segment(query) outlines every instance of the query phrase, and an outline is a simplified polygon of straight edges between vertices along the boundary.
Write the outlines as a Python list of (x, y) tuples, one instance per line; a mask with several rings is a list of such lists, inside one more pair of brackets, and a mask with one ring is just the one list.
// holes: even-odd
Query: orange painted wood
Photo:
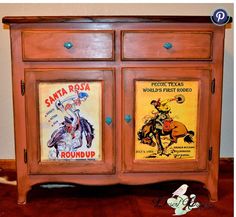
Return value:
[[(29, 69), (25, 71), (26, 95), (26, 121), (27, 139), (28, 161), (28, 170), (29, 174), (111, 174), (115, 172), (114, 157), (114, 122), (110, 125), (105, 124), (105, 118), (110, 117), (114, 119), (113, 109), (114, 79), (114, 74), (112, 69), (97, 69), (93, 68), (93, 69), (40, 69)], [(101, 82), (102, 88), (102, 118), (101, 116), (102, 124), (102, 151), (101, 149), (102, 156), (101, 160), (72, 160), (68, 162), (68, 160), (50, 161), (41, 161), (40, 152), (40, 128), (39, 130), (40, 123), (39, 119), (38, 84), (40, 82), (60, 82), (58, 81), (75, 82), (83, 82), (96, 81)], [(105, 100), (111, 102), (106, 104)]]
[[(181, 31), (162, 31), (123, 31), (122, 34), (122, 42), (123, 40), (122, 49), (122, 60), (143, 60), (174, 59), (211, 59), (211, 50), (212, 32), (197, 32), (191, 31), (187, 32)], [(170, 43), (173, 47), (169, 49), (164, 47), (165, 43)]]
[[(54, 61), (87, 60), (112, 60), (114, 57), (114, 43), (113, 45), (114, 31), (70, 31), (66, 30), (62, 31), (22, 31), (23, 55), (23, 61)], [(69, 49), (63, 46), (65, 42), (70, 42), (74, 46)]]
[[(123, 149), (124, 157), (124, 172), (175, 172), (207, 170), (207, 164), (208, 142), (209, 126), (207, 121), (209, 117), (210, 91), (211, 89), (210, 84), (211, 78), (209, 69), (205, 68), (189, 68), (183, 67), (179, 68), (175, 67), (173, 68), (168, 67), (164, 68), (123, 68), (123, 79), (125, 92), (123, 96), (124, 100), (124, 115), (131, 115), (134, 119), (129, 123), (123, 122), (123, 136), (124, 151)], [(135, 132), (135, 108), (135, 90), (135, 81), (185, 81), (198, 81), (199, 85), (198, 107), (196, 135), (196, 141), (197, 145), (196, 150), (196, 160), (179, 159), (173, 160), (153, 159), (135, 160)]]
[[(183, 17), (137, 17), (18, 17), (6, 17), (3, 22), (10, 23), (12, 58), (12, 68), (14, 112), (16, 160), (18, 191), (18, 204), (25, 204), (27, 200), (27, 194), (33, 185), (48, 182), (67, 182), (90, 185), (131, 184), (145, 184), (173, 180), (192, 180), (202, 182), (208, 190), (211, 201), (217, 201), (218, 173), (219, 163), (222, 89), (224, 34), (225, 26), (216, 26), (210, 22), (209, 18), (197, 17), (188, 18), (185, 24)], [(104, 85), (103, 117), (108, 114), (113, 117), (112, 127), (103, 123), (103, 139), (104, 161), (97, 163), (71, 162), (67, 164), (58, 162), (50, 162), (45, 164), (40, 162), (38, 142), (39, 135), (37, 99), (37, 88), (35, 88), (38, 79), (54, 81), (63, 79), (64, 81), (92, 79), (102, 81)], [(168, 161), (164, 163), (159, 161), (142, 162), (134, 160), (134, 122), (128, 124), (123, 120), (126, 113), (134, 114), (134, 101), (135, 97), (134, 84), (136, 77), (142, 80), (152, 79), (195, 80), (199, 81), (200, 88), (199, 99), (197, 160), (183, 163)], [(150, 40), (144, 40), (135, 36), (142, 33), (152, 35), (150, 39), (159, 41), (159, 33), (164, 33), (177, 44), (178, 51), (175, 57), (170, 54), (161, 53), (162, 58), (158, 58), (153, 48), (158, 46), (153, 42), (152, 46), (148, 45)], [(87, 43), (82, 53), (65, 54), (63, 48), (59, 47), (69, 34), (75, 40), (79, 37)], [(50, 41), (52, 37), (57, 45), (58, 51), (46, 50), (46, 42), (37, 45), (39, 38), (33, 32), (47, 35)], [(105, 50), (96, 44), (96, 39), (92, 36), (94, 32), (105, 37), (100, 42), (105, 43)], [(26, 83), (25, 95), (21, 95), (20, 86), (22, 80)], [(133, 41), (124, 40), (124, 34), (134, 34)], [(215, 78), (215, 92), (211, 93), (211, 82)], [(208, 159), (208, 148), (212, 146), (212, 160)], [(28, 153), (28, 162), (24, 163), (24, 148)], [(137, 59), (132, 57), (145, 53), (146, 57), (142, 59)], [(192, 49), (183, 51), (185, 41)], [(124, 47), (132, 59), (125, 59)], [(88, 32), (87, 39), (81, 36), (82, 32)], [(60, 32), (61, 43), (56, 41), (57, 36)], [(199, 36), (198, 40), (190, 40), (191, 36)], [(91, 40), (93, 41), (93, 49), (88, 45)], [(23, 38), (25, 33), (29, 33), (28, 38)], [(104, 59), (96, 59), (102, 54)], [(29, 46), (28, 39), (34, 46)], [(184, 37), (178, 37), (184, 33)], [(25, 46), (28, 50), (26, 53)]]

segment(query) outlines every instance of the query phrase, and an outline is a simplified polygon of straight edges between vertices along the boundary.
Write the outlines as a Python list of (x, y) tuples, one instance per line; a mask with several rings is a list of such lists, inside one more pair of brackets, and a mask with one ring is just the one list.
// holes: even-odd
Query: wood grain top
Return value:
[[(210, 16), (7, 16), (2, 18), (2, 22), (6, 24), (17, 23), (137, 23), (135, 22), (141, 23), (139, 22), (148, 23), (212, 23)], [(231, 16), (229, 22), (232, 22), (232, 18)]]

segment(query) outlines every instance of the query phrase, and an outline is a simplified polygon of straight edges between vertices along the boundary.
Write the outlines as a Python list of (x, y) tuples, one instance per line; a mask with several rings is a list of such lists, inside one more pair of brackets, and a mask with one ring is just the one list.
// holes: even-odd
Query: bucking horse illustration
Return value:
[[(90, 148), (92, 146), (92, 142), (94, 138), (94, 129), (92, 125), (88, 120), (83, 117), (81, 117), (79, 113), (81, 111), (78, 109), (74, 110), (71, 106), (67, 106), (71, 104), (67, 104), (65, 107), (63, 104), (64, 103), (59, 100), (58, 99), (55, 103), (56, 108), (62, 112), (62, 113), (67, 115), (64, 117), (64, 121), (61, 123), (59, 128), (54, 131), (51, 135), (51, 137), (47, 143), (47, 146), (50, 148), (54, 147), (56, 151), (56, 156), (58, 159), (59, 155), (59, 149), (60, 147), (68, 145), (65, 141), (68, 136), (69, 134), (72, 142), (73, 141), (74, 141), (70, 148), (74, 149), (75, 150), (79, 148), (83, 145), (83, 139), (85, 136), (86, 144), (87, 148)], [(87, 97), (86, 93), (85, 92), (84, 94), (80, 94), (82, 98)], [(69, 147), (64, 147), (67, 148)]]
[[(80, 116), (79, 123), (77, 123), (74, 132), (75, 134), (76, 132), (79, 134), (78, 138), (78, 142), (75, 144), (77, 145), (72, 148), (76, 149), (82, 146), (83, 144), (83, 136), (85, 136), (87, 145), (86, 143), (87, 148), (89, 148), (92, 146), (92, 142), (94, 138), (94, 131), (93, 127), (85, 118), (81, 117)], [(65, 145), (65, 138), (66, 134), (70, 133), (70, 127), (72, 122), (73, 121), (67, 118), (66, 118), (64, 122), (62, 122), (61, 127), (53, 132), (50, 139), (47, 144), (49, 148), (50, 148), (54, 147), (56, 151), (56, 157), (60, 156), (59, 155), (59, 146), (64, 145)]]
[[(177, 143), (178, 139), (179, 138), (184, 137), (184, 142), (190, 143), (194, 143), (193, 142), (194, 131), (188, 130), (186, 126), (182, 123), (174, 120), (169, 116), (170, 108), (167, 104), (167, 103), (172, 101), (174, 100), (178, 103), (182, 103), (184, 102), (184, 98), (182, 95), (178, 95), (173, 99), (162, 101), (161, 102), (159, 98), (156, 102), (154, 99), (151, 103), (158, 111), (154, 117), (145, 122), (141, 129), (138, 132), (138, 139), (141, 143), (149, 145), (155, 147), (156, 145), (158, 149), (158, 153), (161, 155), (165, 154), (165, 155), (169, 156), (170, 155), (165, 152), (172, 144)], [(170, 141), (168, 145), (164, 148), (162, 144), (161, 138), (162, 136), (166, 136), (169, 135), (170, 139)]]

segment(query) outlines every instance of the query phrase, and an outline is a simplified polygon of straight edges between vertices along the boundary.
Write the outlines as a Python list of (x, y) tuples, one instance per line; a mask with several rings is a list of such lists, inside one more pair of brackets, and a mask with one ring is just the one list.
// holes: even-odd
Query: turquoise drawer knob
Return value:
[(69, 49), (73, 47), (73, 44), (70, 42), (65, 42), (64, 45), (65, 48)]
[(110, 117), (106, 117), (106, 118), (105, 120), (106, 124), (110, 125), (112, 122), (112, 118)]
[(132, 119), (131, 115), (125, 115), (125, 120), (128, 124)]
[(163, 47), (167, 49), (171, 49), (173, 46), (171, 43), (167, 42), (165, 43), (164, 43)]

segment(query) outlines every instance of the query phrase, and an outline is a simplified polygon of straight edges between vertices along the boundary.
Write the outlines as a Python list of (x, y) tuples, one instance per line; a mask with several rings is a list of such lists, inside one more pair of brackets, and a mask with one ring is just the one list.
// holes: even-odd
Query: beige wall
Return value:
[[(171, 3), (167, 4), (0, 4), (0, 17), (7, 16), (25, 16), (29, 15), (38, 16), (48, 15), (46, 16), (59, 15), (87, 15), (164, 15), (211, 15), (215, 8), (224, 8), (228, 12), (230, 16), (233, 16), (233, 4), (176, 4)], [(12, 106), (11, 73), (10, 42), (9, 39), (9, 31), (3, 24), (0, 29), (0, 82), (0, 147), (0, 159), (11, 159), (15, 157), (14, 150), (14, 138)], [(233, 157), (233, 28), (233, 24), (231, 27), (226, 30), (225, 51), (224, 81), (223, 100), (223, 113), (222, 122), (221, 145), (221, 157)]]

